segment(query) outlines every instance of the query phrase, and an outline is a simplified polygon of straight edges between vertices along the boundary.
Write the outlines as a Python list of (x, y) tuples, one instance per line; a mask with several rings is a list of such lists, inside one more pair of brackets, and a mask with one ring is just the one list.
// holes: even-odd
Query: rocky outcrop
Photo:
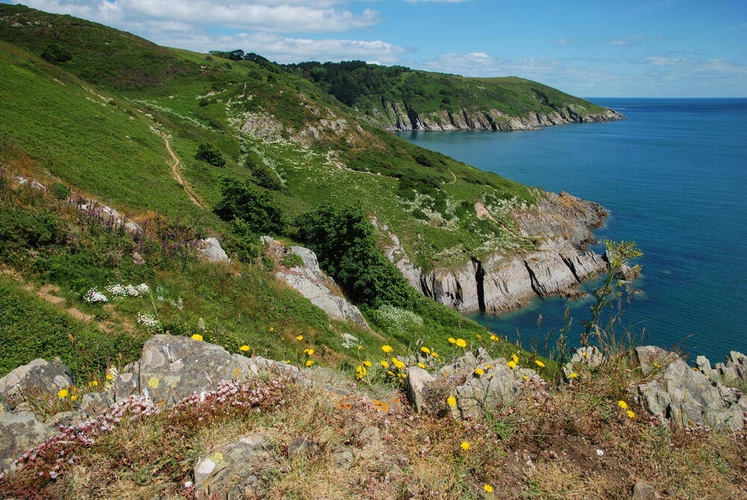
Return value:
[[(747, 417), (747, 397), (738, 390), (723, 384), (724, 380), (710, 371), (710, 363), (703, 359), (699, 360), (703, 369), (692, 369), (677, 355), (656, 347), (646, 346), (635, 349), (644, 374), (653, 374), (652, 381), (637, 386), (637, 393), (644, 408), (662, 423), (667, 423), (673, 428), (693, 428), (723, 430), (740, 430), (744, 428)], [(734, 353), (737, 359), (742, 355)]]
[(550, 107), (547, 112), (541, 113), (529, 111), (523, 116), (510, 116), (497, 109), (461, 109), (454, 111), (442, 109), (434, 112), (422, 113), (407, 104), (382, 100), (382, 106), (372, 111), (372, 118), (389, 130), (400, 131), (409, 131), (413, 130), (434, 131), (479, 130), (508, 131), (536, 130), (544, 127), (575, 123), (587, 123), (617, 121), (626, 119), (624, 115), (611, 109), (606, 109), (599, 113), (592, 113), (571, 104), (554, 108)]
[(303, 262), (303, 266), (295, 266), (288, 268), (280, 265), (274, 276), (286, 283), (305, 297), (313, 304), (321, 309), (333, 319), (340, 321), (351, 321), (368, 329), (368, 324), (359, 309), (347, 300), (332, 279), (321, 271), (316, 254), (305, 247), (293, 246), (287, 249), (277, 241), (269, 237), (263, 237), (262, 241), (267, 247), (267, 253), (273, 256), (276, 261), (281, 262), (282, 256), (289, 252), (300, 257)]
[(497, 252), (481, 258), (473, 257), (461, 266), (448, 269), (435, 269), (427, 273), (422, 273), (412, 265), (399, 245), (390, 247), (387, 254), (404, 274), (412, 286), (440, 303), (465, 313), (477, 311), (496, 313), (521, 307), (536, 297), (562, 296), (575, 297), (580, 295), (579, 286), (584, 281), (607, 272), (608, 265), (603, 256), (587, 250), (588, 244), (594, 240), (590, 230), (602, 225), (606, 212), (600, 205), (574, 197), (566, 193), (544, 193), (538, 196), (538, 206), (532, 209), (515, 210), (513, 215), (520, 229), (521, 236), (535, 241), (536, 251), (509, 255)]

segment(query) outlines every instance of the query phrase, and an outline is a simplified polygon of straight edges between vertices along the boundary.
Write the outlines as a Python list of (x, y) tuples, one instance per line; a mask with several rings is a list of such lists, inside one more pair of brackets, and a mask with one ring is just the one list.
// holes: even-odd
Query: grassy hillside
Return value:
[(574, 97), (537, 82), (515, 77), (495, 78), (467, 78), (459, 76), (421, 71), (399, 66), (390, 67), (368, 64), (361, 61), (351, 61), (338, 63), (323, 63), (313, 62), (283, 65), (289, 70), (319, 84), (324, 89), (345, 104), (371, 115), (373, 110), (382, 108), (383, 103), (404, 103), (420, 114), (444, 110), (453, 113), (463, 110), (485, 110), (496, 109), (509, 116), (524, 117), (530, 112), (546, 114), (563, 107), (569, 107), (579, 114), (600, 113), (605, 109), (585, 100)]
[[(131, 333), (136, 340), (123, 358), (131, 360), (148, 329), (136, 321), (148, 304), (124, 302), (109, 305), (111, 313), (103, 313), (83, 300), (92, 287), (141, 282), (170, 292), (164, 303), (150, 304), (165, 332), (192, 334), (200, 317), (213, 328), (218, 342), (230, 331), (232, 343), (245, 343), (281, 358), (285, 348), (267, 338), (268, 329), (283, 323), (287, 340), (300, 334), (325, 347), (328, 363), (345, 365), (351, 353), (340, 353), (339, 339), (346, 326), (329, 324), (303, 300), (273, 282), (270, 263), (261, 261), (257, 229), (244, 223), (252, 217), (240, 212), (244, 225), (220, 219), (213, 209), (224, 201), (224, 178), (245, 188), (251, 200), (241, 210), (260, 204), (283, 219), (274, 235), (294, 244), (305, 228), (298, 227), (297, 217), (329, 205), (338, 208), (353, 205), (377, 225), (366, 229), (380, 245), (391, 245), (395, 234), (415, 265), (423, 269), (451, 265), (496, 251), (511, 252), (534, 248), (532, 240), (518, 236), (510, 211), (535, 204), (535, 190), (415, 146), (367, 123), (356, 110), (341, 104), (327, 84), (294, 71), (286, 71), (258, 56), (237, 60), (161, 47), (129, 34), (67, 16), (52, 15), (21, 6), (0, 4), (0, 115), (2, 173), (6, 183), (3, 207), (4, 245), (13, 249), (2, 261), (23, 277), (19, 283), (40, 290), (47, 285), (101, 329)], [(374, 321), (379, 333), (359, 332), (363, 340), (383, 333), (389, 341), (407, 343), (428, 337), (439, 349), (456, 330), (475, 337), (482, 329), (451, 311), (404, 292), (402, 305), (423, 319), (422, 329), (397, 336)], [(60, 189), (81, 201), (95, 198), (148, 228), (146, 240), (96, 230), (60, 200)], [(236, 260), (233, 268), (218, 271), (198, 263), (188, 245), (204, 236), (217, 236)], [(445, 88), (432, 86), (443, 76), (411, 72), (402, 88), (414, 89), (417, 83), (428, 96)], [(56, 237), (28, 245), (12, 236), (19, 231), (38, 232), (39, 223)], [(15, 175), (35, 179), (58, 190), (42, 196), (16, 184)], [(364, 269), (377, 286), (387, 286), (390, 269)], [(147, 253), (145, 267), (134, 265), (133, 250)], [(493, 218), (478, 218), (475, 206), (479, 201)], [(35, 353), (27, 349), (12, 362), (22, 362)], [(186, 305), (180, 310), (168, 305), (181, 298)], [(476, 82), (464, 78), (465, 89)], [(101, 367), (101, 358), (88, 364)], [(212, 157), (199, 156), (206, 149)]]

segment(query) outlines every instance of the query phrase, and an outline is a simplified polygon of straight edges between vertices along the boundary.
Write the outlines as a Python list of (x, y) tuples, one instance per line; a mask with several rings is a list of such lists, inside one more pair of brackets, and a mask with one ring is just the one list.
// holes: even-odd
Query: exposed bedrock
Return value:
[(473, 257), (462, 265), (447, 269), (435, 269), (425, 274), (412, 267), (402, 253), (389, 252), (390, 258), (397, 254), (401, 259), (394, 259), (411, 284), (425, 295), (443, 304), (463, 312), (481, 311), (493, 313), (519, 308), (537, 297), (562, 296), (574, 297), (582, 295), (579, 286), (582, 282), (606, 273), (609, 267), (603, 256), (587, 250), (588, 244), (593, 241), (591, 229), (601, 226), (603, 219), (607, 214), (601, 206), (563, 193), (545, 193), (533, 210), (517, 211), (514, 215), (523, 236), (536, 242), (534, 251), (508, 255), (497, 251), (481, 258)]
[(624, 114), (608, 109), (598, 113), (576, 112), (572, 106), (561, 106), (544, 113), (529, 111), (523, 116), (510, 116), (496, 109), (479, 110), (461, 109), (453, 111), (443, 110), (424, 113), (420, 113), (408, 104), (383, 100), (381, 109), (372, 110), (372, 117), (385, 124), (387, 128), (399, 131), (419, 130), (430, 131), (479, 130), (508, 131), (534, 130), (550, 126), (574, 123), (603, 122), (625, 120)]

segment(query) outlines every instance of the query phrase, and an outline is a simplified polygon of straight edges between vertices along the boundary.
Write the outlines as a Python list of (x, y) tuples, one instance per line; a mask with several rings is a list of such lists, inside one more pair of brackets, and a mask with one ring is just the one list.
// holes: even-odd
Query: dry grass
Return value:
[[(717, 433), (699, 434), (674, 433), (650, 424), (637, 407), (634, 420), (617, 406), (629, 383), (643, 380), (623, 358), (592, 373), (584, 373), (563, 391), (535, 389), (522, 393), (508, 405), (492, 408), (492, 420), (463, 422), (441, 413), (416, 415), (402, 400), (396, 389), (376, 387), (376, 401), (367, 390), (353, 388), (330, 373), (317, 372), (321, 380), (306, 385), (287, 382), (282, 392), (283, 406), (264, 406), (262, 411), (215, 415), (200, 423), (188, 418), (169, 419), (165, 413), (121, 425), (91, 446), (75, 449), (76, 461), (55, 481), (33, 482), (34, 466), (1, 482), (0, 494), (23, 498), (46, 497), (73, 498), (194, 498), (194, 491), (184, 485), (193, 480), (192, 469), (199, 458), (246, 435), (264, 435), (272, 466), (261, 473), (255, 498), (326, 498), (331, 499), (378, 498), (629, 498), (636, 480), (650, 483), (665, 498), (744, 498), (747, 493), (747, 441), (742, 434)], [(332, 381), (344, 383), (347, 396), (329, 390)], [(343, 452), (349, 452), (347, 460), (338, 460)], [(492, 494), (485, 491), (485, 484), (493, 488)], [(468, 451), (459, 445), (469, 443)]]

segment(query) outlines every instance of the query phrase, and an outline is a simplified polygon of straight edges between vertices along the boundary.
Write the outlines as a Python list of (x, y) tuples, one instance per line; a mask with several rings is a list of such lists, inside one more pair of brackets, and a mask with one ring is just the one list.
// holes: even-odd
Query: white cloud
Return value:
[(625, 36), (614, 37), (609, 41), (609, 45), (617, 47), (622, 47), (633, 46), (637, 45), (646, 38), (644, 35), (623, 35)]
[(149, 21), (174, 21), (204, 27), (212, 26), (256, 31), (314, 33), (338, 32), (371, 26), (379, 22), (379, 12), (367, 8), (359, 14), (336, 7), (344, 2), (329, 0), (284, 0), (280, 1), (260, 0), (221, 0), (217, 1), (199, 0), (112, 0), (27, 0), (27, 4), (31, 7), (50, 12), (70, 14), (125, 29), (129, 26)]
[(747, 85), (747, 65), (716, 59), (699, 59), (694, 57), (661, 55), (650, 55), (645, 57), (625, 59), (581, 58), (556, 59), (538, 58), (510, 59), (494, 58), (481, 53), (456, 54), (452, 53), (429, 61), (421, 68), (429, 71), (458, 74), (463, 76), (484, 77), (516, 76), (541, 82), (574, 95), (585, 96), (655, 97), (677, 95), (685, 97), (716, 97), (728, 95), (742, 96)]

